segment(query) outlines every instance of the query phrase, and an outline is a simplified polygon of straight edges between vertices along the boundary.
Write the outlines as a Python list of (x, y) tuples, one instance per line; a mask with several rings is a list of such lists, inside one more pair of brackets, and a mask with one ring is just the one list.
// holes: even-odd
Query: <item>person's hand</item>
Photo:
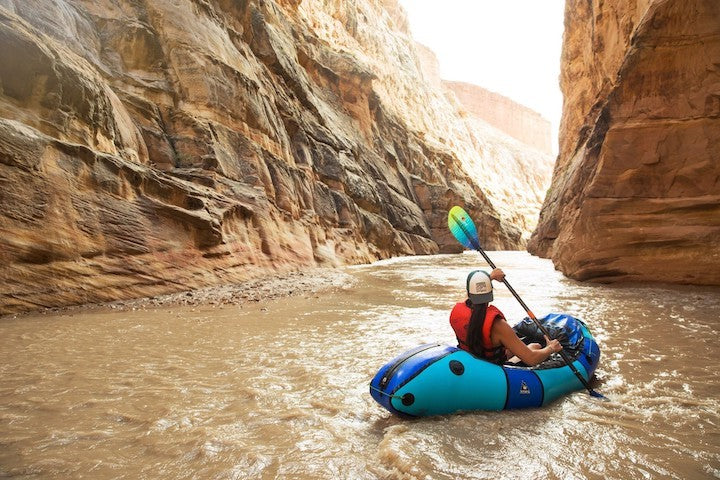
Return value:
[(503, 271), (499, 268), (495, 268), (491, 273), (490, 276), (491, 280), (495, 280), (500, 282), (504, 281), (505, 275)]
[(546, 342), (546, 346), (550, 348), (552, 353), (560, 352), (563, 348), (559, 341), (556, 339), (549, 339), (546, 335), (545, 338)]

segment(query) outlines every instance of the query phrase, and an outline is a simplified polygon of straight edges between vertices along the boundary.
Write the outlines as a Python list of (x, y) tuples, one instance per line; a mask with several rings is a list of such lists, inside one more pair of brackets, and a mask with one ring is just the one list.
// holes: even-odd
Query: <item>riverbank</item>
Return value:
[(278, 298), (299, 296), (308, 298), (329, 290), (352, 284), (352, 277), (340, 269), (330, 268), (313, 268), (305, 270), (260, 277), (236, 284), (220, 285), (156, 296), (104, 303), (94, 303), (63, 307), (54, 307), (41, 310), (0, 316), (0, 321), (7, 318), (20, 318), (28, 316), (88, 313), (103, 311), (132, 311), (181, 306), (192, 307), (218, 307), (232, 305), (241, 307), (245, 304), (256, 304)]

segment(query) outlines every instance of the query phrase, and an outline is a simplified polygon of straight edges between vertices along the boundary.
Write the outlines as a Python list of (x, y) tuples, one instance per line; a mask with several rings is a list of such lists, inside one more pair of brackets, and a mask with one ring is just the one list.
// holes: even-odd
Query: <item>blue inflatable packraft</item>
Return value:
[[(455, 347), (439, 344), (429, 344), (416, 347), (395, 358), (380, 369), (370, 384), (370, 393), (377, 402), (393, 414), (413, 417), (448, 414), (460, 411), (513, 409), (543, 406), (570, 392), (584, 388), (581, 382), (558, 354), (554, 354), (546, 361), (533, 367), (521, 366), (510, 364), (496, 365)], [(587, 382), (591, 378), (599, 362), (600, 351), (596, 342), (583, 322), (566, 314), (549, 314), (539, 320), (554, 338), (558, 339), (574, 365)], [(544, 344), (543, 336), (538, 327), (528, 318), (513, 327), (525, 343), (538, 342)]]

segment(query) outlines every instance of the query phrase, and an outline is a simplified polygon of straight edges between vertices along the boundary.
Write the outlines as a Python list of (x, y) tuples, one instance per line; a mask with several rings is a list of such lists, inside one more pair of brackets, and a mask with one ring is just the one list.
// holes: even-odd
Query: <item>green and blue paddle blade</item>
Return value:
[(448, 227), (455, 238), (463, 245), (469, 249), (479, 250), (479, 244), (477, 231), (475, 225), (470, 217), (464, 209), (458, 206), (455, 206), (450, 209), (448, 216)]

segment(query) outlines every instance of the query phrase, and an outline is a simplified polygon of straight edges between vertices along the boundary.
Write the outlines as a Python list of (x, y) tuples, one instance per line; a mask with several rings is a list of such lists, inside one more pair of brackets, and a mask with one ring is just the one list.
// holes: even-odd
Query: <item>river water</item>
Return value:
[[(505, 270), (508, 280), (535, 313), (564, 312), (584, 319), (603, 349), (595, 388), (612, 400), (604, 402), (578, 391), (540, 410), (477, 412), (408, 421), (393, 417), (371, 400), (367, 384), (379, 368), (391, 358), (421, 343), (455, 341), (448, 323), (449, 310), (462, 298), (467, 271), (485, 264), (477, 253), (395, 259), (338, 270), (337, 275), (347, 275), (347, 286), (331, 291), (238, 306), (165, 308), (124, 312), (67, 313), (1, 319), (0, 325), (0, 477), (26, 478), (159, 479), (522, 479), (693, 479), (720, 478), (720, 359), (715, 344), (720, 316), (720, 289), (670, 286), (611, 286), (580, 284), (555, 272), (550, 262), (521, 252), (489, 252), (490, 257)], [(524, 312), (502, 284), (495, 289), (495, 303), (513, 324)]]

